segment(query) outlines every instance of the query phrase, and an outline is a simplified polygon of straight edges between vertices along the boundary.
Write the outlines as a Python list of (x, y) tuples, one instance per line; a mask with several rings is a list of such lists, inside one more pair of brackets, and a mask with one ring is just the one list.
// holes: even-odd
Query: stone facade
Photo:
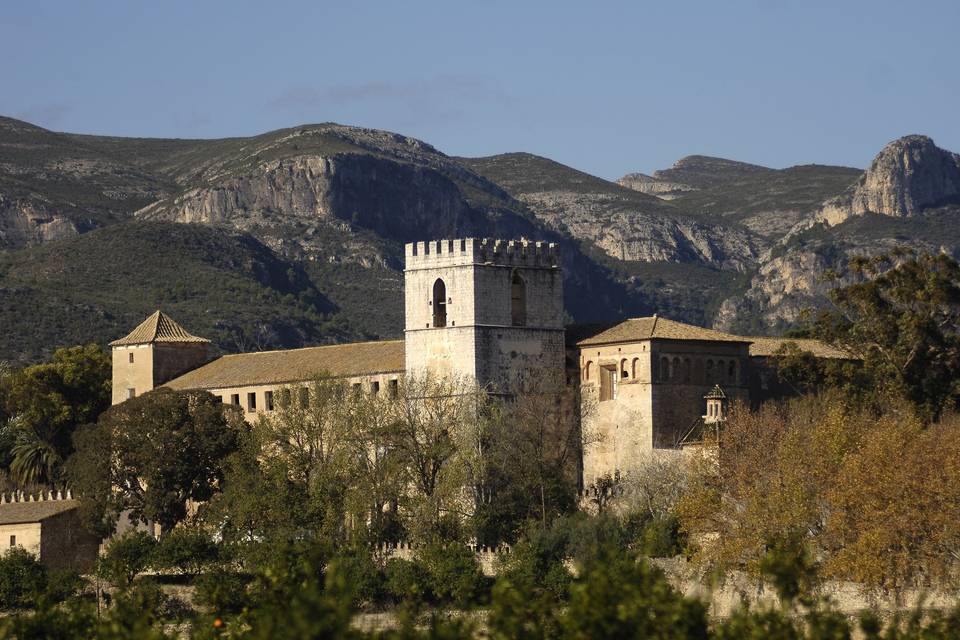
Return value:
[(190, 343), (178, 344), (152, 343), (146, 344), (114, 346), (112, 350), (113, 381), (112, 394), (112, 404), (117, 404), (129, 398), (146, 392), (164, 384), (180, 375), (197, 367), (209, 360), (209, 349), (207, 343)]
[(581, 391), (586, 409), (581, 426), (588, 444), (583, 455), (583, 476), (585, 485), (589, 485), (601, 476), (627, 472), (643, 464), (644, 456), (652, 450), (677, 450), (685, 435), (703, 420), (706, 404), (704, 397), (719, 383), (730, 401), (749, 401), (749, 341), (650, 338), (645, 340), (628, 340), (583, 346), (580, 353)]
[(509, 242), (469, 238), (464, 239), (411, 243), (406, 245), (405, 286), (405, 341), (407, 374), (420, 375), (427, 373), (473, 380), (495, 393), (510, 393), (533, 386), (558, 388), (563, 382), (564, 344), (562, 278), (557, 247), (553, 244), (523, 241)]
[(86, 531), (82, 525), (78, 510), (79, 502), (69, 495), (65, 498), (58, 492), (53, 491), (32, 495), (15, 494), (8, 499), (6, 495), (0, 496), (0, 553), (15, 547), (21, 548), (35, 555), (48, 569), (57, 570), (67, 569), (85, 572), (93, 567), (99, 551), (99, 539)]
[[(586, 442), (580, 475), (585, 486), (606, 475), (625, 473), (642, 465), (650, 452), (677, 452), (707, 419), (716, 422), (706, 409), (706, 394), (720, 393), (724, 403), (743, 401), (755, 405), (763, 398), (781, 393), (769, 361), (785, 341), (781, 339), (743, 337), (654, 317), (630, 319), (569, 346), (564, 341), (562, 278), (558, 248), (550, 243), (467, 238), (406, 244), (405, 251), (405, 339), (230, 355), (207, 362), (207, 344), (158, 311), (113, 347), (114, 404), (163, 384), (174, 389), (203, 389), (243, 409), (248, 420), (273, 409), (281, 392), (324, 374), (339, 378), (367, 393), (395, 393), (403, 376), (426, 374), (475, 381), (496, 395), (559, 389), (565, 384), (581, 389), (580, 425)], [(848, 356), (813, 340), (798, 340), (798, 346), (820, 357), (841, 358)]]

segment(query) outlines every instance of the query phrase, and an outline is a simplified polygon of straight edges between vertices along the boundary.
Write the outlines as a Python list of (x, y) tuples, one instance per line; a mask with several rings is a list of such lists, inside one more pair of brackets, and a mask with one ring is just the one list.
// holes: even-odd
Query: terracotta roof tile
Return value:
[(751, 357), (768, 357), (776, 355), (782, 346), (792, 343), (803, 351), (807, 351), (820, 358), (847, 359), (854, 359), (851, 354), (818, 340), (812, 339), (783, 338), (778, 337), (749, 337), (751, 344), (749, 350)]
[(734, 342), (750, 342), (749, 338), (738, 336), (679, 322), (656, 316), (629, 319), (605, 331), (579, 342), (578, 346), (584, 346), (655, 339), (692, 340)]
[(46, 500), (29, 502), (31, 501), (0, 504), (0, 525), (29, 523), (38, 522), (58, 514), (79, 507), (79, 500)]
[(109, 346), (121, 346), (159, 343), (208, 343), (209, 340), (192, 335), (184, 329), (170, 317), (158, 310), (150, 316), (125, 337), (111, 342)]
[(348, 377), (378, 373), (401, 372), (405, 369), (404, 340), (394, 340), (323, 346), (295, 349), (226, 355), (168, 382), (165, 386), (176, 390), (193, 389), (215, 389), (268, 384), (281, 384), (306, 381), (323, 373), (336, 377)]

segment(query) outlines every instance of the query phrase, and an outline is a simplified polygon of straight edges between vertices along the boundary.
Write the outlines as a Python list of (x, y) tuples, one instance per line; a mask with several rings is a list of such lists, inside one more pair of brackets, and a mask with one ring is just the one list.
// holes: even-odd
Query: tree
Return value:
[(442, 534), (445, 518), (457, 518), (463, 511), (463, 468), (457, 462), (457, 437), (475, 418), (480, 395), (476, 387), (462, 380), (409, 376), (402, 382), (397, 399), (392, 405), (392, 430), (390, 444), (403, 468), (405, 484), (410, 488), (402, 497), (410, 533), (416, 538), (426, 541)]
[(108, 582), (119, 588), (127, 589), (132, 586), (136, 578), (152, 564), (157, 546), (156, 540), (149, 534), (143, 531), (133, 530), (112, 539), (106, 547), (105, 551), (99, 560), (98, 571)]
[(511, 487), (529, 497), (526, 503), (528, 510), (523, 517), (537, 517), (544, 525), (549, 518), (569, 512), (575, 508), (577, 495), (577, 464), (586, 442), (580, 426), (582, 409), (577, 393), (570, 389), (531, 388), (517, 397), (504, 408), (503, 419), (506, 425), (502, 447), (505, 456), (503, 468), (508, 469)]
[(96, 424), (80, 429), (75, 440), (77, 451), (68, 463), (68, 476), (84, 503), (91, 526), (102, 533), (112, 531), (122, 510), (129, 510), (134, 520), (159, 523), (164, 531), (169, 531), (187, 516), (187, 500), (202, 502), (210, 499), (222, 484), (224, 459), (237, 448), (239, 434), (247, 427), (238, 412), (223, 405), (211, 394), (201, 391), (177, 391), (161, 388), (111, 408)]
[(858, 282), (830, 291), (835, 310), (821, 314), (814, 329), (817, 337), (845, 349), (860, 359), (871, 390), (891, 390), (907, 399), (922, 418), (934, 421), (960, 392), (960, 265), (948, 255), (915, 254), (901, 251), (872, 258), (851, 259), (850, 270)]
[[(281, 389), (276, 394), (275, 411), (260, 416), (251, 430), (242, 437), (238, 450), (227, 460), (223, 491), (204, 511), (204, 519), (221, 528), (226, 539), (236, 542), (264, 539), (283, 541), (302, 539), (324, 540), (343, 543), (348, 535), (345, 503), (347, 491), (355, 486), (354, 427), (357, 411), (353, 405), (366, 401), (342, 380), (321, 376), (308, 384)], [(360, 516), (355, 522), (364, 522), (366, 518)]]
[(96, 344), (57, 349), (50, 362), (34, 365), (0, 376), (0, 399), (5, 403), (0, 415), (7, 414), (13, 440), (11, 472), (15, 480), (22, 485), (40, 482), (54, 482), (60, 479), (62, 463), (73, 451), (72, 435), (78, 426), (95, 421), (100, 413), (110, 406), (111, 389), (109, 356)]

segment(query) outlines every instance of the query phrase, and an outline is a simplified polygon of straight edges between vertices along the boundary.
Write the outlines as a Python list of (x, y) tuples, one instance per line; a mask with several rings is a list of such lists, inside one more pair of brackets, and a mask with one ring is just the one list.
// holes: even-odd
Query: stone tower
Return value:
[(207, 362), (209, 358), (209, 340), (190, 334), (172, 319), (158, 310), (125, 337), (111, 342), (112, 356), (112, 403), (116, 404), (151, 390), (182, 374)]
[(556, 388), (564, 382), (564, 341), (562, 279), (558, 247), (553, 243), (466, 238), (412, 243), (405, 246), (405, 356), (407, 373), (411, 375), (433, 374), (471, 379), (497, 393), (509, 394), (527, 388)]

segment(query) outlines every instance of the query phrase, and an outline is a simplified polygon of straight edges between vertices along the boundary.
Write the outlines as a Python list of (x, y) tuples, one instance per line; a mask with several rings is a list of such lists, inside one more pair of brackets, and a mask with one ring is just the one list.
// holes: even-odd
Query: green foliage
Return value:
[(683, 553), (685, 544), (685, 536), (681, 530), (679, 519), (675, 515), (671, 514), (666, 516), (660, 516), (649, 519), (644, 525), (637, 546), (640, 553), (649, 557), (674, 557)]
[(237, 448), (239, 434), (246, 428), (240, 415), (221, 404), (214, 396), (202, 391), (177, 392), (161, 388), (115, 406), (104, 413), (99, 422), (79, 431), (76, 440), (77, 451), (68, 463), (68, 475), (74, 487), (82, 495), (92, 527), (103, 532), (111, 529), (121, 511), (129, 509), (133, 518), (156, 522), (167, 531), (186, 518), (186, 500), (205, 501), (211, 498), (223, 480), (223, 460)]
[(114, 538), (108, 543), (104, 552), (100, 557), (97, 570), (99, 574), (111, 584), (119, 588), (128, 588), (132, 586), (137, 577), (153, 563), (157, 545), (155, 538), (146, 532), (133, 530)]
[(598, 561), (591, 563), (571, 587), (569, 603), (562, 620), (566, 638), (629, 638), (688, 639), (707, 638), (706, 607), (701, 601), (684, 597), (674, 590), (660, 571), (615, 547), (606, 546), (597, 552)]
[(385, 578), (382, 572), (375, 562), (368, 548), (364, 547), (354, 547), (346, 552), (336, 555), (331, 559), (328, 569), (342, 576), (352, 587), (355, 605), (360, 605), (381, 602), (386, 596)]
[(395, 603), (406, 603), (416, 605), (426, 602), (430, 596), (428, 579), (425, 568), (419, 563), (399, 558), (393, 558), (388, 560), (385, 566), (386, 590)]
[(197, 603), (209, 609), (217, 615), (236, 614), (248, 607), (251, 603), (248, 591), (249, 577), (237, 572), (217, 568), (206, 572), (196, 577), (194, 582), (195, 588), (195, 599)]
[(817, 574), (817, 568), (811, 557), (805, 537), (800, 532), (793, 532), (768, 543), (766, 552), (760, 561), (759, 567), (761, 572), (773, 585), (781, 601), (790, 604), (798, 600), (809, 605)]
[(97, 344), (58, 349), (50, 361), (0, 375), (0, 401), (3, 405), (0, 415), (10, 416), (6, 428), (12, 441), (10, 472), (21, 486), (41, 482), (55, 482), (62, 479), (61, 464), (73, 451), (72, 435), (78, 426), (96, 420), (99, 414), (109, 406), (111, 401), (110, 358)]
[[(157, 302), (191, 332), (211, 339), (219, 349), (229, 352), (300, 346), (365, 337), (364, 332), (346, 322), (336, 320), (337, 307), (322, 294), (322, 289), (333, 290), (338, 272), (308, 275), (301, 263), (281, 257), (250, 236), (201, 225), (132, 221), (85, 233), (81, 236), (0, 255), (0, 326), (20, 329), (0, 332), (0, 358), (27, 364), (50, 356), (52, 345), (108, 342), (122, 336), (156, 309)], [(354, 272), (350, 278), (362, 281), (364, 274)], [(29, 330), (23, 323), (29, 317)]]
[(44, 568), (33, 554), (19, 547), (15, 547), (0, 556), (0, 607), (7, 610), (25, 608), (33, 606), (47, 587), (47, 575)]
[(195, 527), (180, 526), (161, 537), (158, 547), (153, 553), (152, 567), (163, 570), (175, 570), (184, 575), (195, 576), (199, 574), (206, 568), (218, 560), (219, 550), (207, 532)]
[(474, 552), (466, 546), (454, 543), (432, 543), (418, 549), (415, 555), (415, 562), (422, 566), (427, 588), (433, 602), (443, 605), (451, 605), (463, 608), (473, 605), (484, 598), (484, 593), (487, 585)]
[(890, 390), (903, 396), (924, 419), (933, 420), (960, 394), (960, 293), (960, 264), (946, 254), (915, 254), (901, 251), (868, 259), (860, 258), (851, 261), (850, 270), (860, 281), (831, 291), (830, 296), (837, 310), (823, 313), (817, 320), (817, 335), (829, 342), (842, 346), (861, 359), (868, 381), (867, 392)]

